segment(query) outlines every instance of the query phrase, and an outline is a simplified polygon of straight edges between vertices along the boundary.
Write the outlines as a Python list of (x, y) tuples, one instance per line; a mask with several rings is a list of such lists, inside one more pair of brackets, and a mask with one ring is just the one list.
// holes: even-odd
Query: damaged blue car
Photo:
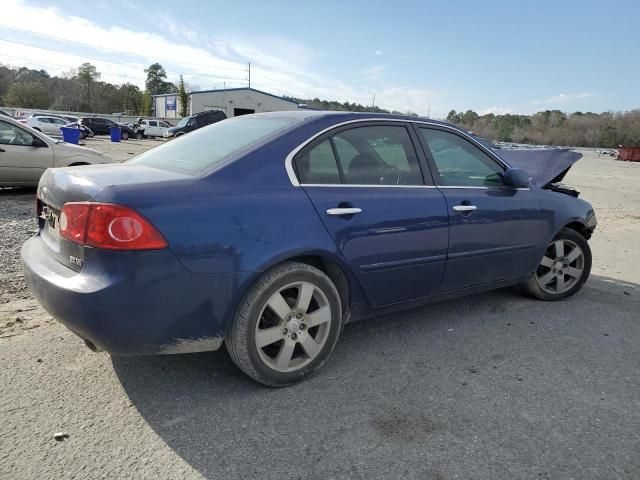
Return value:
[(48, 312), (84, 340), (91, 349), (117, 355), (184, 353), (219, 349), (224, 344), (237, 366), (256, 381), (275, 387), (296, 383), (317, 371), (331, 355), (344, 323), (386, 312), (517, 284), (540, 300), (560, 300), (576, 293), (588, 278), (592, 262), (588, 241), (597, 224), (593, 209), (574, 189), (558, 184), (578, 155), (568, 151), (516, 153), (492, 149), (458, 127), (424, 118), (366, 113), (302, 111), (248, 115), (218, 122), (118, 164), (48, 169), (37, 189), (38, 233), (22, 246), (24, 273), (32, 293)]

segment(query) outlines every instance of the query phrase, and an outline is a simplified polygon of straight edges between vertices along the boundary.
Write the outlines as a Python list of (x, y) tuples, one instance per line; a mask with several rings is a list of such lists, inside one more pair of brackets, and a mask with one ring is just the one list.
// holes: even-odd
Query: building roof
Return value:
[[(246, 87), (238, 87), (240, 88), (216, 89), (205, 90), (195, 91), (189, 92), (188, 95), (200, 94), (205, 93), (221, 93), (237, 91), (250, 91), (269, 96), (284, 101), (294, 104), (297, 106), (299, 106), (298, 102), (291, 100), (266, 92), (257, 89)], [(177, 93), (173, 93), (169, 94), (159, 94), (151, 96), (154, 98), (156, 97), (173, 96), (177, 95)]]

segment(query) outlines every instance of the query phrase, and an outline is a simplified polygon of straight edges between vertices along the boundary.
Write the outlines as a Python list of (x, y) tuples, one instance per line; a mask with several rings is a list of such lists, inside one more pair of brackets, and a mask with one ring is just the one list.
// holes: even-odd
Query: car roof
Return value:
[(337, 122), (358, 119), (365, 120), (369, 119), (374, 120), (401, 120), (419, 122), (428, 122), (432, 124), (437, 124), (445, 126), (459, 128), (450, 123), (431, 119), (427, 117), (423, 117), (410, 115), (382, 113), (368, 112), (329, 111), (315, 110), (293, 110), (291, 111), (284, 111), (257, 113), (251, 115), (301, 119), (306, 119), (333, 118)]

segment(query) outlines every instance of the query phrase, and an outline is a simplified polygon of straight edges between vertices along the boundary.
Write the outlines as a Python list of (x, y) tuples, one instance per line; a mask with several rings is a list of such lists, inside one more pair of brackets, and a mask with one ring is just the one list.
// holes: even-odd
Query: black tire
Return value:
[[(580, 290), (589, 277), (592, 264), (592, 254), (587, 240), (579, 233), (571, 229), (563, 228), (556, 236), (548, 247), (536, 270), (527, 281), (523, 285), (525, 292), (529, 295), (535, 298), (546, 301), (557, 301), (571, 296)], [(554, 245), (557, 240), (566, 241), (577, 246), (582, 250), (581, 273), (567, 290), (559, 292), (550, 291), (553, 287), (546, 288), (541, 285), (544, 281), (544, 275), (551, 275), (551, 267), (543, 265), (543, 261), (547, 256), (547, 252), (554, 248)], [(577, 260), (572, 261), (574, 262), (564, 263), (566, 267), (571, 268)], [(562, 275), (563, 279), (568, 277), (563, 273), (558, 273), (558, 275)]]
[(129, 138), (129, 133), (127, 132), (122, 132), (121, 135), (121, 139), (124, 140), (128, 140)]
[(136, 139), (141, 140), (145, 137), (144, 136), (142, 133), (138, 132), (135, 137)]
[[(225, 341), (226, 346), (232, 360), (240, 369), (254, 380), (267, 386), (280, 387), (297, 383), (311, 376), (322, 367), (332, 352), (338, 339), (342, 326), (342, 311), (339, 293), (330, 278), (317, 268), (299, 262), (287, 262), (273, 268), (261, 276), (250, 289), (244, 298)], [(292, 371), (278, 371), (267, 363), (265, 349), (271, 348), (280, 353), (285, 350), (285, 344), (297, 338), (290, 329), (288, 337), (260, 349), (256, 343), (256, 332), (259, 327), (258, 322), (264, 322), (268, 311), (272, 317), (278, 330), (291, 324), (286, 322), (286, 318), (293, 322), (297, 321), (289, 316), (281, 320), (266, 304), (279, 292), (290, 292), (286, 288), (297, 283), (314, 286), (312, 304), (319, 294), (330, 310), (330, 319), (323, 333), (324, 342), (315, 356), (311, 357), (302, 346), (303, 340), (296, 344), (289, 362), (303, 361), (300, 367)], [(302, 322), (300, 330), (296, 329), (297, 334), (320, 337), (320, 330), (313, 330), (321, 326), (308, 327), (306, 333)], [(288, 299), (283, 295), (290, 308), (294, 308), (297, 300), (292, 298)], [(310, 311), (314, 308), (310, 306), (306, 311)], [(276, 361), (279, 354), (271, 360)], [(287, 328), (282, 331), (287, 334)]]

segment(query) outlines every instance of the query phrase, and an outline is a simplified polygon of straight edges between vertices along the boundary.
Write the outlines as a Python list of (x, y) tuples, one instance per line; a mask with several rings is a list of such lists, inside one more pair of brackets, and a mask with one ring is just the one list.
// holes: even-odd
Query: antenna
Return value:
[(375, 107), (375, 99), (376, 95), (374, 91), (373, 95), (372, 104), (372, 109), (376, 108)]
[(246, 70), (244, 70), (248, 72), (248, 88), (251, 88), (251, 62), (248, 62), (248, 69)]

